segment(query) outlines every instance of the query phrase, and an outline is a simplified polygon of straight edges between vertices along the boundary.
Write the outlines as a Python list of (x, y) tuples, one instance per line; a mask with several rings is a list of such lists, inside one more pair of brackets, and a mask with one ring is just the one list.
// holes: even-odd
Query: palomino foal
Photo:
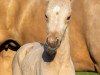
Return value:
[(69, 40), (68, 31), (68, 22), (70, 18), (71, 10), (71, 1), (69, 0), (50, 0), (48, 4), (48, 5), (46, 13), (47, 24), (48, 32), (47, 40), (46, 44), (36, 43), (30, 43), (23, 46), (19, 49), (14, 58), (13, 63), (13, 75), (75, 75), (75, 70), (71, 59), (70, 52)]

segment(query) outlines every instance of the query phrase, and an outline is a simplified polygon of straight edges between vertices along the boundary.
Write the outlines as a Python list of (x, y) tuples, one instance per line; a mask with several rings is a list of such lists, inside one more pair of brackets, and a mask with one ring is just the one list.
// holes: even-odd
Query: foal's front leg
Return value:
[(68, 63), (63, 63), (60, 70), (59, 75), (75, 75), (75, 71), (74, 66), (72, 62), (73, 61), (68, 61)]

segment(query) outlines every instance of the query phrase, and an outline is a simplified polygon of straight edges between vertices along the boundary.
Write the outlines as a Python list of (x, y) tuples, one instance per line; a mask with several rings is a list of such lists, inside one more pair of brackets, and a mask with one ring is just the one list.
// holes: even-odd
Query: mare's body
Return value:
[(70, 23), (71, 23), (69, 31), (70, 39), (71, 51), (72, 55), (71, 53), (73, 59), (76, 71), (96, 71), (100, 73), (100, 46), (99, 47), (100, 43), (100, 34), (99, 36), (100, 32), (100, 17), (99, 19), (100, 15), (100, 7), (99, 9), (100, 5), (100, 1), (96, 0), (74, 0), (73, 4), (72, 13), (72, 19)]

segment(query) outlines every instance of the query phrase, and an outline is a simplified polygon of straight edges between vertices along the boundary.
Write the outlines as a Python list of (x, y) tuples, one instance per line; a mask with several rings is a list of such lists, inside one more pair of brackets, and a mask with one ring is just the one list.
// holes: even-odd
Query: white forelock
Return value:
[(60, 10), (60, 6), (56, 5), (53, 9), (53, 12), (59, 12)]

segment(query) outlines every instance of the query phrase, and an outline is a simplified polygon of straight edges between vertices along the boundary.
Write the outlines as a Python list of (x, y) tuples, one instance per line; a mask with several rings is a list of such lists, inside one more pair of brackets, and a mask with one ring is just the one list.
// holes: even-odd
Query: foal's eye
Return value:
[(48, 18), (46, 14), (45, 17), (46, 18)]
[(45, 15), (46, 20), (48, 23), (48, 17), (49, 16)]
[(68, 23), (71, 17), (72, 16), (68, 16), (65, 21), (65, 23)]
[(68, 19), (66, 20), (70, 20), (71, 16), (70, 16), (66, 18)]

